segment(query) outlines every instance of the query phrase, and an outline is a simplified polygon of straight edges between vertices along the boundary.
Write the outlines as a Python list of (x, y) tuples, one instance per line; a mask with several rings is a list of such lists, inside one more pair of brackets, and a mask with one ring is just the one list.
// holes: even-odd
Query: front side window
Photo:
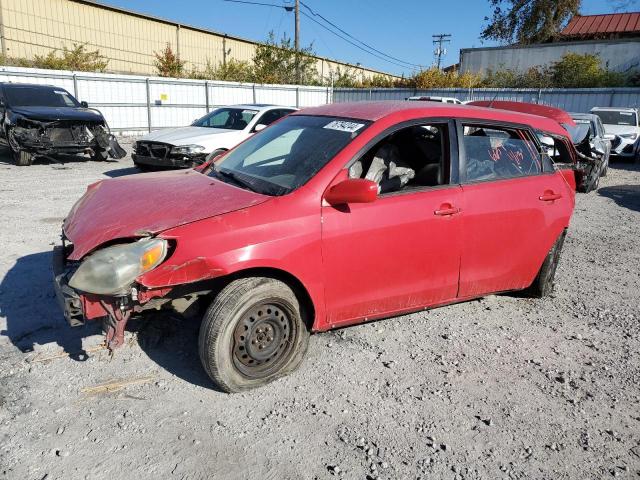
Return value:
[(5, 95), (8, 105), (17, 107), (22, 106), (31, 107), (31, 106), (54, 107), (79, 107), (80, 105), (74, 97), (70, 93), (60, 88), (38, 87), (13, 85), (5, 87)]
[(214, 128), (233, 130), (243, 130), (258, 112), (256, 110), (237, 108), (220, 108), (213, 111), (201, 118), (195, 121), (191, 126)]
[(503, 127), (476, 125), (464, 125), (462, 140), (465, 156), (465, 179), (469, 182), (504, 179), (533, 175), (541, 173), (542, 169), (540, 158), (536, 145), (525, 131)]
[(260, 193), (271, 195), (283, 195), (294, 190), (308, 181), (346, 146), (365, 130), (371, 122), (331, 117), (294, 115), (285, 118), (280, 122), (250, 138), (222, 157), (216, 164), (210, 175)]
[(434, 123), (410, 126), (399, 130), (389, 135), (380, 141), (352, 164), (349, 169), (349, 177), (354, 178), (362, 178), (376, 182), (379, 194), (385, 194), (411, 190), (419, 188), (440, 186), (449, 183), (449, 167), (448, 132), (447, 125)]

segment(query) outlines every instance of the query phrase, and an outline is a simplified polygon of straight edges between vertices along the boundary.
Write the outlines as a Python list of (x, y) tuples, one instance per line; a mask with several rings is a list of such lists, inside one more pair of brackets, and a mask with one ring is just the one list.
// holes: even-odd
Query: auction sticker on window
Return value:
[(323, 128), (346, 132), (353, 133), (357, 131), (365, 125), (361, 123), (351, 122), (347, 121), (335, 120), (324, 126)]

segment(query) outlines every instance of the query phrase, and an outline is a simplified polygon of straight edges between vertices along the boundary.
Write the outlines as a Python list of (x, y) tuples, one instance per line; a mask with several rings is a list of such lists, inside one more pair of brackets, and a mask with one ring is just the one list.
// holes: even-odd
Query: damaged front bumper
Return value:
[(125, 295), (115, 296), (90, 294), (76, 290), (69, 285), (69, 281), (79, 266), (80, 262), (66, 260), (73, 247), (63, 240), (63, 244), (54, 247), (52, 260), (54, 287), (58, 302), (69, 325), (73, 327), (79, 327), (92, 320), (102, 320), (105, 330), (105, 344), (111, 350), (124, 344), (124, 333), (128, 320), (135, 314), (148, 310), (159, 310), (166, 307), (177, 313), (188, 316), (192, 314), (197, 308), (197, 300), (203, 295), (209, 294), (210, 290), (204, 289), (197, 291), (192, 288), (185, 289), (180, 287), (147, 289), (137, 283), (131, 286), (130, 291)]
[(71, 327), (75, 327), (84, 325), (85, 321), (84, 309), (82, 307), (82, 300), (79, 294), (71, 288), (68, 284), (69, 279), (73, 272), (73, 270), (65, 266), (65, 246), (55, 246), (53, 252), (53, 265), (54, 287), (58, 303), (64, 314), (65, 318)]
[(100, 124), (91, 124), (66, 122), (37, 122), (32, 120), (28, 121), (22, 120), (20, 124), (8, 128), (8, 140), (14, 151), (21, 150), (40, 156), (85, 153), (96, 155), (103, 153), (112, 158), (119, 159), (126, 156), (126, 152), (118, 143), (114, 135), (110, 133), (107, 126)]
[(201, 152), (195, 153), (178, 153), (173, 150), (173, 145), (157, 142), (137, 141), (132, 157), (134, 164), (142, 166), (166, 168), (193, 168), (203, 164), (206, 160), (206, 153)]
[(616, 137), (612, 142), (611, 155), (621, 158), (632, 159), (639, 155), (640, 155), (640, 139), (634, 142), (624, 139), (620, 137)]

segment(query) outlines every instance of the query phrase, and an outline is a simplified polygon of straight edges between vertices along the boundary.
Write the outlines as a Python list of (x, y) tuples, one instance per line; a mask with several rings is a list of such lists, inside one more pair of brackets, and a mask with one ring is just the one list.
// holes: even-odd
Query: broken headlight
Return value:
[(87, 293), (110, 295), (126, 294), (130, 286), (138, 276), (155, 268), (163, 261), (167, 253), (167, 241), (156, 238), (150, 239), (146, 238), (129, 244), (111, 246), (98, 251), (83, 261), (68, 283), (71, 287)]
[(181, 146), (176, 146), (172, 147), (172, 153), (183, 155), (190, 155), (203, 153), (206, 147), (199, 145), (183, 145)]
[(626, 134), (619, 134), (618, 136), (622, 138), (633, 140), (636, 140), (638, 136), (638, 134), (636, 133), (628, 133)]

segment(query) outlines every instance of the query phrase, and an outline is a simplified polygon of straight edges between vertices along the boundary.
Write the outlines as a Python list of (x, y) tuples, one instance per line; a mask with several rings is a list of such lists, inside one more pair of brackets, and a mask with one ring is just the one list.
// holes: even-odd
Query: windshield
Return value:
[(214, 128), (234, 130), (243, 130), (258, 112), (257, 110), (237, 108), (220, 108), (213, 111), (201, 118), (195, 121), (191, 126)]
[(614, 125), (619, 125), (638, 126), (637, 119), (637, 114), (633, 112), (617, 111), (591, 111), (602, 119), (603, 124)]
[(295, 115), (287, 117), (244, 142), (224, 156), (215, 164), (214, 169), (209, 175), (216, 176), (225, 181), (229, 181), (245, 188), (269, 195), (281, 195), (291, 192), (308, 181), (340, 151), (363, 131), (370, 122), (342, 119), (331, 117)]
[(61, 88), (38, 87), (26, 86), (4, 86), (4, 95), (8, 105), (13, 106), (31, 106), (54, 107), (78, 107), (80, 106), (76, 99), (68, 92)]
[(562, 125), (569, 133), (573, 143), (576, 144), (582, 143), (587, 136), (594, 136), (593, 132), (592, 125), (590, 121), (585, 119), (577, 119), (573, 118), (576, 125), (571, 125), (563, 123)]

